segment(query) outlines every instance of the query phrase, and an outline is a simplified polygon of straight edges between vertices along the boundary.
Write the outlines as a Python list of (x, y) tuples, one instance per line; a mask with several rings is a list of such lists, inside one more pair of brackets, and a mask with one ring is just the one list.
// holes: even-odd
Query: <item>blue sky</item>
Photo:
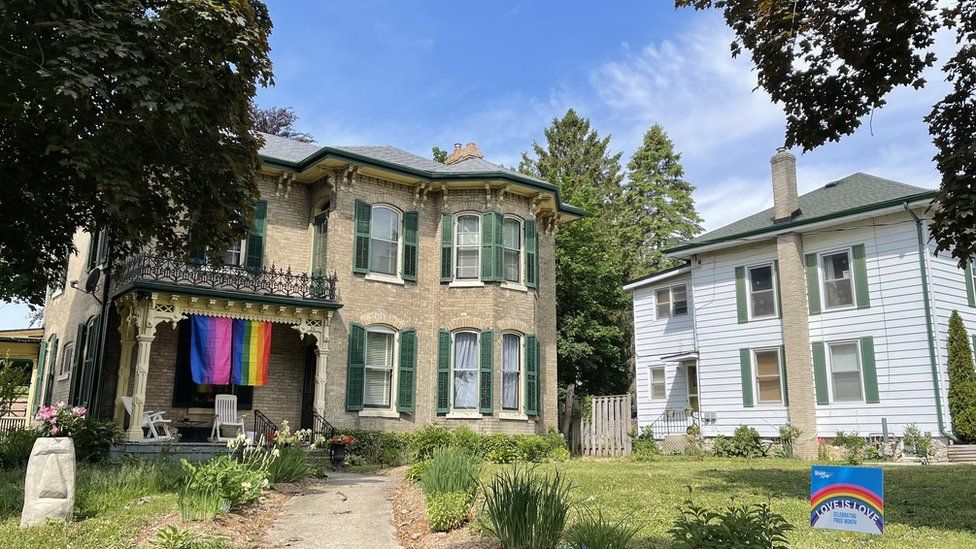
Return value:
[[(649, 125), (662, 123), (682, 155), (687, 179), (698, 187), (695, 197), (707, 229), (714, 228), (771, 205), (768, 159), (783, 142), (783, 111), (756, 87), (750, 60), (729, 58), (730, 34), (718, 12), (675, 11), (668, 0), (616, 1), (498, 1), (477, 3), (392, 0), (330, 1), (268, 0), (275, 27), (271, 42), (277, 85), (258, 93), (259, 106), (291, 106), (301, 118), (296, 127), (313, 135), (321, 145), (389, 144), (426, 156), (434, 144), (446, 149), (456, 142), (477, 142), (489, 160), (512, 166), (551, 121), (571, 107), (589, 118), (601, 134), (612, 134), (611, 146), (627, 160)], [(859, 170), (920, 186), (937, 187), (938, 175), (930, 159), (935, 152), (921, 118), (946, 90), (939, 72), (932, 70), (926, 91), (898, 90), (857, 134), (799, 157), (799, 186), (802, 193)], [(0, 329), (24, 325), (25, 306), (0, 303)], [(935, 49), (942, 59), (951, 42), (941, 35)]]

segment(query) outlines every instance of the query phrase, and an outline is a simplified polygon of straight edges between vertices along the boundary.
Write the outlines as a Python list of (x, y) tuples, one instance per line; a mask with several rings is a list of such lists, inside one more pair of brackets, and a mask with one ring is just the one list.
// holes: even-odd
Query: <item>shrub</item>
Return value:
[(905, 453), (909, 452), (922, 459), (922, 463), (928, 463), (928, 458), (933, 454), (932, 439), (928, 436), (924, 436), (917, 427), (914, 423), (906, 426), (902, 440)]
[(272, 457), (267, 464), (267, 478), (271, 483), (286, 482), (293, 482), (303, 477), (312, 476), (315, 472), (314, 468), (308, 463), (308, 451), (299, 447), (291, 446), (283, 446), (272, 450)]
[(212, 490), (231, 507), (256, 500), (261, 495), (261, 491), (268, 486), (267, 472), (246, 463), (241, 463), (226, 455), (220, 455), (198, 466), (194, 466), (184, 459), (180, 461), (186, 474), (186, 489), (191, 492)]
[(105, 461), (109, 455), (109, 451), (112, 445), (121, 442), (123, 435), (122, 431), (112, 420), (99, 420), (92, 418), (86, 418), (75, 426), (72, 436), (75, 447), (76, 456), (79, 462), (97, 463)]
[(421, 487), (426, 495), (438, 493), (464, 493), (472, 496), (477, 484), (481, 469), (480, 458), (462, 449), (451, 447), (447, 447), (436, 450), (431, 459), (426, 462), (421, 478)]
[(788, 547), (786, 534), (795, 528), (782, 516), (772, 512), (767, 504), (758, 504), (750, 506), (730, 506), (723, 510), (714, 512), (687, 502), (680, 510), (680, 516), (669, 530), (674, 549), (692, 549), (737, 547), (778, 548)]
[(451, 445), (453, 440), (452, 433), (449, 428), (433, 424), (429, 424), (416, 431), (410, 436), (408, 446), (410, 453), (412, 462), (425, 461), (430, 459), (436, 449), (446, 447)]
[(843, 447), (845, 451), (845, 456), (849, 465), (857, 465), (862, 463), (865, 458), (865, 454), (867, 443), (865, 439), (861, 437), (856, 433), (846, 433), (842, 431), (837, 431), (834, 439), (836, 444)]
[(484, 496), (485, 532), (500, 541), (503, 547), (518, 548), (549, 549), (556, 546), (562, 533), (570, 505), (570, 484), (556, 471), (550, 476), (544, 476), (516, 465), (496, 475), (487, 485), (481, 485)]
[(445, 492), (441, 493), (431, 493), (424, 495), (427, 507), (427, 517), (432, 530), (440, 532), (447, 531), (459, 526), (467, 520), (470, 508), (472, 497), (471, 493), (461, 492)]
[(782, 457), (794, 457), (794, 446), (799, 437), (802, 433), (802, 431), (793, 425), (788, 424), (780, 427), (779, 432), (781, 447), (781, 453)]
[(0, 467), (9, 468), (17, 468), (26, 466), (35, 441), (40, 436), (40, 432), (36, 429), (24, 428), (14, 428), (0, 433)]
[(228, 538), (208, 535), (190, 530), (182, 529), (178, 526), (174, 524), (158, 532), (152, 546), (158, 549), (222, 549), (227, 547)]
[(626, 518), (614, 522), (604, 516), (601, 509), (594, 515), (590, 510), (580, 514), (579, 518), (567, 531), (565, 535), (565, 541), (574, 548), (624, 549), (630, 546), (640, 527), (630, 523)]
[(347, 447), (346, 454), (351, 463), (355, 461), (361, 464), (372, 464), (392, 467), (401, 465), (406, 461), (407, 455), (408, 439), (410, 435), (385, 431), (369, 430), (345, 430), (343, 434), (351, 436), (357, 440), (354, 445)]
[(563, 447), (559, 447), (554, 449), (550, 451), (549, 457), (550, 461), (557, 462), (563, 462), (568, 461), (571, 457), (569, 450)]
[(735, 457), (752, 458), (761, 457), (765, 455), (760, 435), (756, 430), (746, 425), (740, 425), (736, 430), (731, 438), (720, 436), (714, 441), (712, 451), (714, 455), (721, 457)]
[(461, 426), (453, 430), (451, 437), (451, 446), (462, 449), (471, 454), (479, 454), (479, 447), (482, 437), (466, 426)]
[(415, 482), (420, 482), (423, 476), (423, 473), (426, 467), (426, 462), (417, 462), (410, 465), (407, 470), (405, 476), (406, 479)]
[(515, 437), (515, 441), (524, 460), (534, 463), (543, 462), (547, 460), (550, 453), (554, 448), (553, 442), (549, 437), (538, 435), (520, 435)]
[(976, 373), (969, 337), (962, 319), (956, 310), (950, 316), (947, 336), (948, 358), (948, 401), (953, 433), (965, 442), (976, 442)]
[(632, 450), (631, 459), (638, 461), (651, 461), (655, 455), (660, 454), (660, 448), (656, 440), (653, 436), (652, 426), (646, 426), (641, 429), (639, 436), (632, 434)]
[(486, 459), (494, 463), (505, 464), (512, 463), (526, 459), (514, 437), (500, 434), (484, 436), (479, 447), (479, 453)]

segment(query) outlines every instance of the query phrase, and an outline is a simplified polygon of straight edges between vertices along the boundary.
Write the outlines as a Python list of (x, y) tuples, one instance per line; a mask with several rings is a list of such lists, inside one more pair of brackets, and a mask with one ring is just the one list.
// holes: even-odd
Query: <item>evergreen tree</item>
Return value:
[(702, 230), (700, 217), (696, 211), (692, 196), (695, 187), (684, 179), (684, 171), (680, 161), (680, 153), (675, 152), (673, 143), (660, 125), (655, 124), (645, 133), (642, 145), (633, 155), (628, 165), (628, 175), (615, 221), (621, 250), (623, 254), (622, 265), (624, 280), (633, 280), (674, 265), (677, 261), (663, 257), (662, 250), (694, 236)]
[(973, 356), (968, 334), (961, 318), (957, 311), (953, 311), (950, 318), (947, 338), (948, 352), (948, 374), (949, 378), (948, 399), (953, 431), (956, 436), (966, 442), (976, 442), (976, 368), (974, 368)]
[(609, 205), (620, 192), (621, 177), (620, 154), (609, 153), (609, 137), (601, 138), (586, 119), (569, 110), (562, 119), (556, 118), (545, 131), (546, 144), (533, 143), (534, 159), (524, 154), (519, 170), (557, 184), (563, 201), (586, 210), (587, 216), (560, 227), (556, 237), (556, 277), (558, 373), (560, 385), (573, 386), (578, 394), (615, 394), (627, 391), (630, 383), (630, 368), (627, 360), (629, 340), (625, 314), (630, 300), (621, 288), (620, 254), (616, 251)]

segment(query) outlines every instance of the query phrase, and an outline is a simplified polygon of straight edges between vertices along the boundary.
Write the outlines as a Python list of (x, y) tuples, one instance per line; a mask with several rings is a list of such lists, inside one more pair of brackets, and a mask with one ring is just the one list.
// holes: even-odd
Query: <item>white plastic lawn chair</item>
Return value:
[[(222, 394), (215, 397), (215, 412), (214, 421), (211, 438), (221, 442), (226, 442), (232, 440), (241, 434), (245, 434), (244, 416), (238, 416), (237, 411), (237, 399), (236, 395), (230, 395)], [(237, 431), (232, 437), (224, 437), (222, 431), (223, 427), (234, 427)]]
[[(168, 425), (172, 421), (163, 418), (165, 412), (144, 411), (143, 414), (141, 427), (148, 430), (148, 438), (158, 440), (171, 440), (173, 437), (169, 430)], [(124, 407), (132, 422), (132, 397), (125, 396), (121, 398)]]

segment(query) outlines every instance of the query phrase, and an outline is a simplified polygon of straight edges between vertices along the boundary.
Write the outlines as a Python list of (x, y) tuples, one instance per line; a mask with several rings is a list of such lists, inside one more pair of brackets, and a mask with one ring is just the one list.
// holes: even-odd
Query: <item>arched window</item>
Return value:
[(514, 333), (504, 333), (503, 337), (502, 392), (502, 409), (507, 410), (518, 410), (521, 402), (521, 390), (523, 385), (521, 381), (522, 365), (522, 338), (520, 334)]
[(392, 329), (382, 326), (367, 327), (366, 334), (364, 407), (387, 408), (391, 407), (392, 395), (395, 334)]
[(380, 205), (373, 205), (370, 220), (370, 254), (369, 271), (390, 275), (397, 275), (399, 242), (400, 236), (400, 213), (391, 207)]
[(508, 282), (521, 283), (522, 225), (519, 219), (512, 217), (506, 217), (503, 222), (503, 245), (504, 251), (503, 262), (504, 260), (503, 269), (504, 280)]
[(313, 240), (312, 263), (312, 274), (316, 276), (321, 276), (325, 275), (327, 263), (327, 242), (329, 215), (328, 204), (322, 210), (314, 216), (313, 223)]
[(454, 335), (453, 388), (453, 409), (458, 410), (477, 410), (479, 405), (479, 333), (474, 331), (458, 331)]
[(478, 279), (480, 275), (480, 250), (481, 246), (480, 237), (480, 227), (481, 217), (476, 214), (462, 214), (457, 217), (456, 228), (456, 279)]

